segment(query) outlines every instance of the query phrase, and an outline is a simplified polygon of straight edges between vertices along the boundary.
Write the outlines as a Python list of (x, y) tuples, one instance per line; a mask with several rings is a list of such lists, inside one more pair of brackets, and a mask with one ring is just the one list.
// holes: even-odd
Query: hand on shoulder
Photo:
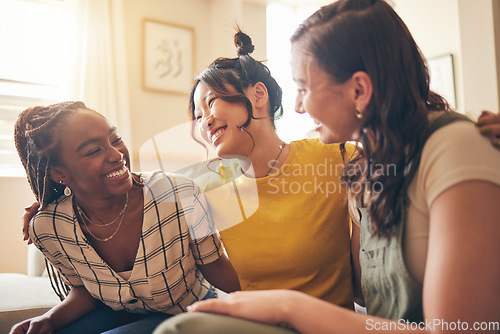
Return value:
[(477, 123), (476, 123), (482, 135), (486, 136), (486, 137), (490, 138), (492, 145), (498, 149), (500, 149), (500, 114), (495, 114), (489, 111), (483, 111), (479, 117)]

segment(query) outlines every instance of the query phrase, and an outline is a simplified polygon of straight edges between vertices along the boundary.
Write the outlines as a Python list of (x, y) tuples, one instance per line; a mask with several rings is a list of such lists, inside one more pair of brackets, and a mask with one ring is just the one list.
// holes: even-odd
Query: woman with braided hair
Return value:
[(159, 173), (133, 174), (130, 169), (129, 152), (115, 128), (101, 114), (89, 109), (81, 102), (64, 102), (45, 107), (39, 106), (27, 109), (20, 114), (15, 126), (16, 147), (28, 177), (28, 181), (41, 207), (29, 226), (31, 240), (55, 269), (50, 276), (63, 302), (41, 316), (26, 320), (13, 327), (11, 333), (100, 333), (108, 330), (112, 333), (150, 333), (159, 322), (171, 315), (185, 311), (187, 306), (195, 301), (216, 296), (214, 291), (205, 279), (225, 292), (239, 289), (237, 275), (224, 254), (217, 233), (197, 238), (191, 232), (194, 226), (213, 229), (213, 222), (204, 198), (192, 181), (180, 175)]

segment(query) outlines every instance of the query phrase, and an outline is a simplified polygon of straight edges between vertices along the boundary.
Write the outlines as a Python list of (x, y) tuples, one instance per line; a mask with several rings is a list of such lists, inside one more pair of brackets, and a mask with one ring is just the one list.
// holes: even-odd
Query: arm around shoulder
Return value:
[(223, 291), (227, 292), (231, 292), (241, 290), (238, 277), (236, 272), (234, 268), (225, 254), (224, 254), (216, 260), (210, 263), (202, 265), (198, 265), (199, 268), (204, 277), (213, 285), (217, 288)]

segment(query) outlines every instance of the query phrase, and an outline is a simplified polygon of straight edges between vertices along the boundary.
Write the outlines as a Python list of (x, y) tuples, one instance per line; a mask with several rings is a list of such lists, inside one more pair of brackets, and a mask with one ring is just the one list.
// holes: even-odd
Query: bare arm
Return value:
[(204, 277), (213, 285), (219, 289), (226, 292), (231, 292), (241, 290), (238, 277), (236, 272), (234, 268), (225, 254), (215, 261), (205, 265), (198, 265), (199, 268)]
[(30, 334), (35, 333), (50, 333), (55, 330), (69, 324), (95, 308), (100, 302), (92, 297), (84, 287), (77, 287), (71, 289), (67, 297), (59, 304), (52, 308), (44, 314), (38, 317), (28, 319), (14, 326), (11, 331), (11, 334), (15, 334), (26, 333)]
[(353, 273), (354, 298), (354, 300), (357, 304), (361, 306), (365, 306), (363, 294), (361, 286), (361, 269), (359, 261), (360, 241), (360, 228), (356, 224), (352, 224), (351, 245), (351, 262)]
[(423, 306), (427, 317), (433, 319), (443, 319), (447, 321), (457, 321), (457, 317), (472, 326), (474, 322), (494, 321), (498, 323), (500, 319), (500, 268), (499, 264), (500, 254), (500, 244), (498, 240), (500, 233), (500, 208), (499, 204), (500, 194), (500, 186), (484, 181), (468, 181), (456, 185), (444, 191), (432, 203), (430, 209), (430, 223), (428, 255), (424, 279)]

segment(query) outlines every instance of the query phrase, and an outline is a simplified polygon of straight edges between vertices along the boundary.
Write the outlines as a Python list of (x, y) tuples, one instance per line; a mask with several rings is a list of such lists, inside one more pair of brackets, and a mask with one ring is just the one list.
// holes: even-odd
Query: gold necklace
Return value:
[[(128, 193), (126, 193), (126, 200), (124, 206), (118, 216), (112, 221), (108, 223), (98, 224), (92, 221), (81, 208), (78, 203), (76, 200), (76, 203), (78, 213), (90, 223), (96, 226), (100, 227), (104, 227), (112, 225), (122, 216), (127, 208), (128, 202)], [(103, 221), (98, 218), (97, 219), (102, 222)]]
[[(275, 166), (281, 155), (283, 151), (285, 146), (286, 146), (286, 143), (283, 142), (282, 144), (277, 147), (280, 149), (280, 150), (277, 156), (268, 172), (262, 177), (267, 177), (271, 172)], [(240, 169), (243, 175), (246, 175), (244, 170), (241, 167)]]
[(287, 144), (283, 142), (279, 147), (280, 150), (278, 155), (274, 161), (270, 169), (264, 177), (268, 176), (271, 172), (279, 159), (279, 158), (281, 155), (283, 150), (286, 145)]
[(91, 231), (87, 223), (96, 225), (101, 227), (104, 226), (108, 226), (112, 224), (108, 224), (104, 225), (100, 225), (93, 223), (91, 219), (85, 214), (78, 204), (78, 203), (75, 199), (77, 210), (87, 230), (92, 237), (97, 240), (103, 242), (109, 241), (110, 240), (116, 235), (120, 228), (122, 224), (124, 218), (128, 203), (128, 193), (126, 193), (126, 201), (124, 207), (118, 216), (114, 221), (113, 224), (119, 217), (119, 222), (117, 227), (115, 230), (109, 237), (105, 238), (100, 238), (94, 235)]

